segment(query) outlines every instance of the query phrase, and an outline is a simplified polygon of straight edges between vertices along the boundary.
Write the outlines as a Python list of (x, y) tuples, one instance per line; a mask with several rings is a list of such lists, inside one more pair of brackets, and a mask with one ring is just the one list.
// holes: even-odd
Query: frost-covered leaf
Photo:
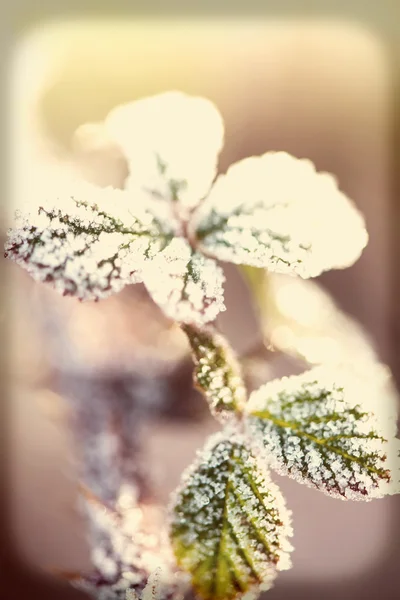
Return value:
[(368, 240), (362, 216), (348, 198), (339, 191), (334, 178), (325, 173), (317, 173), (311, 161), (297, 159), (283, 152), (276, 152), (248, 158), (231, 165), (226, 174), (218, 177), (208, 197), (196, 211), (191, 227), (199, 242), (199, 248), (224, 261), (266, 268), (272, 271), (311, 277), (330, 269), (348, 267), (358, 259)]
[(219, 312), (225, 310), (223, 298), (223, 288), (224, 276), (222, 270), (213, 259), (209, 259), (193, 250), (184, 238), (175, 238), (164, 251), (160, 252), (146, 269), (143, 275), (143, 281), (155, 301), (170, 318), (180, 322), (199, 325), (209, 322), (215, 319)]
[(326, 290), (317, 282), (281, 274), (269, 273), (265, 270), (241, 265), (239, 269), (249, 286), (259, 315), (261, 328), (267, 344), (285, 353), (310, 364), (344, 368), (363, 381), (363, 392), (358, 399), (362, 407), (375, 412), (396, 416), (398, 412), (399, 396), (390, 369), (380, 362), (372, 340), (362, 326), (354, 319), (340, 309)]
[(246, 408), (248, 415), (248, 432), (259, 445), (270, 466), (283, 474), (287, 474), (330, 495), (344, 499), (367, 500), (398, 491), (399, 461), (398, 457), (399, 441), (394, 438), (396, 427), (395, 420), (391, 418), (379, 418), (361, 408), (360, 403), (365, 387), (343, 370), (333, 371), (321, 368), (315, 368), (301, 375), (275, 380), (263, 386), (251, 395)]
[(180, 92), (171, 91), (123, 105), (112, 110), (106, 119), (105, 126), (109, 134), (120, 146), (128, 161), (130, 175), (126, 183), (126, 189), (144, 188), (167, 200), (178, 201), (187, 206), (193, 206), (207, 193), (216, 174), (217, 158), (223, 142), (223, 121), (217, 109), (208, 99), (187, 95)]
[(150, 211), (145, 209), (125, 192), (111, 188), (103, 189), (82, 182), (79, 186), (71, 185), (71, 189), (49, 198), (31, 214), (17, 214), (17, 228), (10, 230), (5, 249), (5, 256), (19, 263), (37, 280), (51, 284), (62, 294), (75, 296), (83, 300), (100, 298), (119, 291), (127, 284), (142, 281), (141, 269), (145, 261), (153, 256), (167, 244), (172, 234)]
[(196, 385), (208, 400), (213, 413), (224, 417), (229, 413), (241, 411), (246, 398), (246, 393), (241, 374), (240, 366), (229, 346), (221, 335), (210, 328), (198, 328), (194, 326), (187, 325), (182, 327), (189, 340), (195, 362), (194, 381)]
[(229, 600), (253, 589), (266, 589), (270, 587), (277, 571), (290, 567), (289, 553), (291, 548), (287, 538), (291, 535), (290, 517), (280, 492), (250, 452), (242, 438), (230, 432), (212, 437), (197, 461), (184, 476), (182, 485), (176, 496), (172, 511), (171, 540), (178, 564), (191, 575), (193, 586), (198, 595), (207, 600)]

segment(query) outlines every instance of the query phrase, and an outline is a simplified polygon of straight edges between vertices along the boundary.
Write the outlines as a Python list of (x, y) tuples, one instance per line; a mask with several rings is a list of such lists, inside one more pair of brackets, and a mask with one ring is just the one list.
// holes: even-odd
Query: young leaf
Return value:
[(194, 380), (196, 386), (206, 397), (215, 416), (225, 416), (230, 413), (241, 411), (246, 398), (246, 393), (241, 374), (240, 366), (223, 337), (209, 328), (199, 328), (185, 324), (182, 328), (189, 339), (195, 363)]
[(170, 91), (150, 97), (144, 98), (117, 107), (110, 112), (105, 121), (105, 127), (110, 136), (118, 143), (127, 158), (130, 175), (125, 185), (127, 189), (145, 188), (165, 200), (178, 201), (187, 206), (193, 206), (206, 195), (215, 177), (218, 157), (223, 141), (224, 130), (222, 118), (217, 109), (209, 100), (175, 91)]
[(127, 284), (142, 281), (141, 268), (146, 260), (161, 250), (170, 239), (171, 233), (163, 230), (162, 226), (150, 211), (140, 208), (123, 190), (103, 189), (83, 183), (78, 190), (80, 194), (55, 198), (52, 204), (48, 203), (38, 207), (36, 214), (18, 216), (19, 228), (10, 231), (5, 248), (5, 256), (19, 263), (37, 280), (52, 284), (61, 294), (75, 296), (82, 300), (97, 299), (119, 291)]
[(167, 248), (154, 259), (143, 274), (143, 281), (155, 301), (163, 310), (167, 316), (179, 322), (201, 325), (215, 319), (219, 312), (225, 310), (223, 295), (223, 287), (224, 277), (222, 269), (218, 266), (214, 260), (207, 258), (193, 250), (184, 238), (176, 237)]
[(290, 568), (289, 554), (291, 547), (287, 539), (291, 534), (290, 518), (278, 488), (270, 482), (269, 478), (250, 452), (242, 438), (228, 433), (212, 437), (198, 460), (184, 477), (182, 486), (177, 494), (172, 511), (171, 541), (178, 564), (191, 575), (192, 584), (197, 594), (205, 600), (229, 600), (257, 587), (267, 589), (271, 584), (278, 570)]
[[(283, 152), (269, 153), (256, 157), (251, 157), (231, 165), (226, 174), (218, 177), (207, 198), (195, 212), (191, 225), (193, 237), (197, 238), (200, 250), (223, 261), (265, 268), (273, 271), (310, 277), (316, 276), (329, 269), (348, 267), (358, 259), (367, 242), (367, 235), (362, 217), (350, 200), (338, 190), (335, 180), (327, 174), (316, 172), (314, 166), (310, 161), (300, 160)], [(336, 240), (340, 230), (340, 245)]]
[(252, 394), (246, 407), (249, 434), (258, 441), (269, 464), (280, 473), (289, 475), (332, 496), (344, 499), (367, 500), (397, 491), (399, 462), (397, 456), (398, 440), (394, 439), (394, 422), (390, 419), (386, 422), (365, 411), (357, 404), (358, 394), (362, 394), (364, 388), (356, 385), (352, 377), (346, 378), (344, 371), (330, 372), (321, 368), (315, 368), (301, 375), (270, 382)]

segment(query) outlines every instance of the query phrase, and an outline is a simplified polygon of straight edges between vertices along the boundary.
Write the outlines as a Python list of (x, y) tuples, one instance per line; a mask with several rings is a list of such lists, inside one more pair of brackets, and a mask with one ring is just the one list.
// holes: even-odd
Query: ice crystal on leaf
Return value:
[(29, 271), (36, 280), (53, 283), (56, 290), (65, 295), (72, 295), (84, 300), (93, 300), (117, 292), (127, 284), (142, 281), (142, 266), (162, 248), (171, 236), (171, 231), (149, 209), (144, 209), (140, 203), (129, 203), (124, 191), (109, 188), (101, 189), (84, 182), (71, 181), (71, 191), (50, 199), (45, 197), (43, 203), (31, 214), (20, 212), (17, 218), (18, 228), (10, 231), (6, 247), (6, 257), (13, 259)]
[(186, 240), (182, 238), (175, 238), (151, 263), (145, 272), (144, 281), (153, 298), (169, 317), (179, 322), (196, 324), (200, 325), (215, 319), (219, 312), (225, 310), (223, 298), (223, 288), (224, 276), (222, 270), (214, 260), (209, 259), (192, 249)]
[(203, 392), (209, 402), (211, 411), (217, 416), (225, 417), (229, 414), (240, 412), (246, 399), (246, 392), (242, 378), (240, 366), (224, 338), (210, 328), (198, 328), (188, 325), (183, 327), (191, 346), (195, 364), (194, 381), (199, 390)]
[(149, 98), (145, 98), (117, 107), (109, 113), (105, 121), (105, 126), (108, 133), (120, 146), (128, 161), (130, 175), (126, 183), (126, 188), (134, 190), (143, 186), (156, 196), (173, 201), (179, 200), (185, 207), (195, 206), (208, 192), (217, 171), (218, 154), (223, 144), (224, 130), (222, 118), (219, 112), (212, 102), (204, 98), (190, 96), (177, 92), (167, 92)]
[(396, 428), (395, 419), (376, 417), (361, 407), (362, 395), (367, 389), (344, 370), (332, 370), (318, 367), (298, 376), (288, 377), (268, 383), (252, 394), (246, 407), (248, 415), (248, 433), (260, 444), (263, 454), (271, 467), (283, 474), (287, 474), (330, 495), (343, 499), (368, 500), (399, 491), (399, 440), (394, 438)]
[[(330, 269), (348, 267), (358, 259), (367, 242), (367, 237), (362, 216), (344, 194), (339, 191), (333, 177), (325, 173), (317, 173), (313, 164), (307, 160), (298, 159), (284, 152), (269, 152), (261, 156), (247, 158), (232, 165), (225, 174), (218, 177), (208, 197), (200, 207), (194, 218), (194, 227), (201, 247), (210, 254), (225, 261), (267, 268), (272, 271), (312, 277)], [(338, 231), (340, 231), (340, 243), (338, 243)]]
[(278, 570), (290, 568), (289, 553), (292, 549), (288, 539), (291, 535), (290, 517), (278, 488), (270, 481), (268, 475), (248, 448), (244, 439), (232, 432), (225, 432), (212, 437), (198, 460), (184, 476), (181, 487), (177, 493), (172, 510), (171, 541), (179, 565), (191, 574), (192, 584), (197, 594), (206, 600), (230, 600), (262, 586), (264, 590), (270, 587)]
[[(248, 264), (307, 277), (317, 275), (327, 269), (349, 266), (358, 258), (367, 240), (363, 219), (351, 203), (337, 188), (333, 179), (325, 174), (317, 174), (312, 163), (294, 158), (282, 152), (270, 153), (238, 162), (212, 184), (216, 174), (218, 154), (223, 143), (223, 122), (217, 108), (208, 100), (175, 92), (169, 92), (114, 108), (105, 120), (104, 127), (111, 139), (118, 144), (125, 154), (130, 171), (125, 190), (106, 190), (83, 184), (76, 190), (65, 185), (65, 178), (61, 177), (64, 200), (54, 196), (49, 207), (39, 205), (38, 214), (22, 220), (18, 229), (10, 232), (5, 254), (26, 268), (36, 279), (53, 284), (58, 291), (84, 299), (96, 299), (118, 291), (126, 284), (143, 281), (152, 295), (169, 317), (183, 323), (202, 324), (213, 320), (223, 308), (223, 274), (214, 259)], [(36, 190), (36, 194), (44, 198), (45, 190)], [(340, 229), (340, 245), (336, 242)]]

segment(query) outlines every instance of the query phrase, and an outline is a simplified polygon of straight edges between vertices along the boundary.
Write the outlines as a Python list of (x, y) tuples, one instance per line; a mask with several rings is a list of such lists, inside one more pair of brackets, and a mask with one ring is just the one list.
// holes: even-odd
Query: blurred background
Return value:
[[(22, 32), (10, 63), (12, 180), (9, 209), (21, 194), (28, 194), (34, 172), (45, 178), (47, 169), (73, 168), (100, 185), (123, 186), (128, 171), (123, 155), (97, 128), (86, 124), (100, 122), (115, 105), (173, 88), (207, 97), (216, 103), (225, 121), (225, 143), (220, 162), (221, 173), (234, 161), (270, 150), (283, 150), (314, 161), (318, 169), (335, 173), (342, 188), (365, 214), (370, 242), (361, 259), (352, 268), (323, 275), (318, 281), (366, 332), (380, 361), (389, 365), (398, 380), (400, 374), (396, 358), (396, 320), (393, 300), (396, 283), (394, 219), (397, 209), (395, 201), (395, 48), (369, 26), (333, 19), (164, 19), (139, 18), (63, 20)], [(98, 478), (113, 473), (106, 486), (111, 498), (121, 478), (144, 472), (160, 503), (164, 503), (207, 435), (216, 429), (201, 398), (192, 390), (190, 358), (184, 337), (160, 313), (140, 286), (127, 288), (120, 294), (97, 304), (80, 304), (33, 283), (27, 274), (13, 264), (6, 264), (7, 302), (3, 318), (9, 325), (10, 349), (9, 461), (10, 538), (18, 560), (0, 585), (10, 599), (37, 590), (41, 598), (83, 598), (81, 593), (40, 573), (73, 572), (91, 567), (84, 521), (77, 511), (78, 477), (82, 476), (95, 489)], [(297, 598), (318, 599), (398, 598), (400, 583), (397, 571), (400, 533), (399, 498), (391, 498), (366, 504), (339, 502), (286, 479), (277, 478), (294, 513), (294, 569), (281, 574), (266, 597), (275, 600)], [(245, 283), (235, 268), (226, 267), (226, 311), (219, 320), (219, 325), (243, 359), (259, 357), (257, 377), (264, 381), (302, 368), (298, 358), (264, 348), (262, 329)], [(107, 430), (111, 441), (117, 418), (129, 461), (108, 457), (102, 474), (92, 471), (91, 457), (105, 447), (98, 433)], [(315, 301), (310, 326), (325, 319), (315, 313), (330, 300)], [(297, 291), (293, 289), (286, 314), (296, 319)], [(87, 411), (97, 405), (98, 422), (87, 424)], [(129, 405), (130, 421), (120, 425)]]

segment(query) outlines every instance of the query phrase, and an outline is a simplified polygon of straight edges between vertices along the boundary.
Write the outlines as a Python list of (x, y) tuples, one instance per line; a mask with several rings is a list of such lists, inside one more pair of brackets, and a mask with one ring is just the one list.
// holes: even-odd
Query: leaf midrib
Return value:
[[(287, 421), (277, 417), (267, 410), (252, 412), (250, 416), (252, 416), (264, 420), (268, 420), (278, 427), (292, 430), (300, 436), (308, 439), (316, 444), (325, 448), (341, 456), (346, 459), (356, 463), (369, 472), (379, 475), (380, 477), (389, 478), (388, 473), (386, 470), (373, 467), (365, 464), (362, 459), (346, 452), (340, 448), (329, 444), (329, 438), (325, 439), (316, 437), (304, 431), (299, 425), (292, 421)], [(375, 438), (370, 439), (380, 439), (383, 441), (387, 441), (379, 437)]]

